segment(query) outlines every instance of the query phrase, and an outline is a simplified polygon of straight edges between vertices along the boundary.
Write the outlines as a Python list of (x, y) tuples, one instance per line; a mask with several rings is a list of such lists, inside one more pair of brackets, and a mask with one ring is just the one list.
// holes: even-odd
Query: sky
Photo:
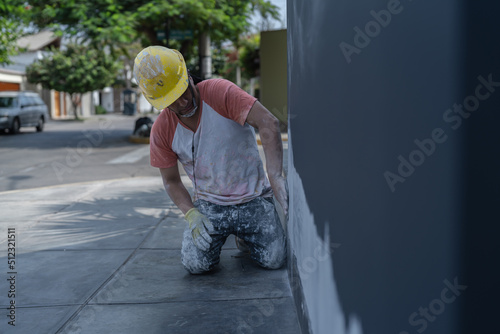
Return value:
[(287, 0), (270, 0), (271, 3), (279, 7), (280, 9), (280, 14), (284, 24), (284, 27), (286, 27), (286, 4)]
[[(286, 28), (287, 24), (286, 19), (286, 4), (287, 0), (267, 0), (269, 1), (273, 4), (279, 8), (279, 11), (282, 22), (281, 24), (277, 22), (274, 23), (274, 29), (281, 29)], [(260, 17), (257, 15), (255, 15), (252, 20), (253, 24), (255, 25), (260, 21)]]

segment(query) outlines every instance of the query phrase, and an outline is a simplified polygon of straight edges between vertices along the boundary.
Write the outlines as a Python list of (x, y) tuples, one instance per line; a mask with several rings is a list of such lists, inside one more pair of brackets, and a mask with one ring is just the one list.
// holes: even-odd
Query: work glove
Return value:
[(214, 228), (212, 224), (206, 216), (199, 212), (199, 210), (195, 208), (191, 208), (185, 215), (185, 219), (187, 220), (195, 246), (203, 251), (207, 251), (210, 247), (212, 240), (209, 234), (214, 232)]

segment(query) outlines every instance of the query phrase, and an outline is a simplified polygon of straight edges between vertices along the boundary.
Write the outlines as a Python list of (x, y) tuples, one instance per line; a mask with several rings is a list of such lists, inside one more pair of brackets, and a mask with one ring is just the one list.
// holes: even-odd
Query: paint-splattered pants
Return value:
[(245, 241), (249, 248), (251, 258), (263, 267), (270, 269), (278, 269), (283, 265), (286, 259), (286, 238), (272, 199), (259, 197), (249, 202), (236, 205), (226, 206), (214, 204), (200, 199), (194, 203), (195, 207), (213, 223), (215, 232), (211, 234), (212, 242), (209, 251), (203, 251), (197, 248), (193, 242), (190, 229), (187, 227), (184, 232), (181, 258), (184, 266), (191, 274), (198, 274), (210, 271), (219, 263), (221, 249), (228, 236), (232, 234)]

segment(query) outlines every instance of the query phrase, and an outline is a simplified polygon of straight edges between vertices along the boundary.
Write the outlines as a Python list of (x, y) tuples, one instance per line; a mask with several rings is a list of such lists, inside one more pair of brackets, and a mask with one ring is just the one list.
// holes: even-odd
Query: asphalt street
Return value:
[(82, 121), (48, 121), (43, 132), (37, 133), (34, 128), (22, 128), (20, 134), (12, 135), (5, 133), (0, 133), (0, 191), (32, 188), (89, 181), (103, 180), (128, 177), (149, 176), (159, 176), (158, 171), (149, 165), (149, 145), (131, 143), (128, 139), (133, 131), (136, 119), (141, 116), (128, 116), (117, 114), (97, 115)]
[[(149, 145), (129, 142), (129, 138), (133, 131), (136, 121), (140, 116), (129, 116), (118, 114), (96, 115), (82, 121), (67, 120), (47, 122), (43, 132), (37, 133), (34, 128), (22, 128), (20, 134), (12, 135), (0, 132), (0, 191), (26, 189), (74, 183), (132, 177), (160, 176), (158, 170), (149, 165)], [(284, 140), (284, 167), (286, 171), (288, 142)], [(261, 146), (259, 146), (261, 157), (265, 164), (265, 157)], [(148, 115), (151, 119), (156, 120), (157, 115)], [(184, 174), (183, 168), (179, 170)]]

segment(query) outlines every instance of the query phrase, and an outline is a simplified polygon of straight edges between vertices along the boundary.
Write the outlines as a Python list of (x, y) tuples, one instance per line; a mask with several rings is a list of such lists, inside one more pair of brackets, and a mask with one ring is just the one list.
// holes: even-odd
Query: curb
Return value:
[[(288, 141), (288, 134), (286, 133), (282, 133), (281, 136), (281, 138), (283, 142)], [(262, 145), (261, 138), (260, 140), (260, 135), (258, 134), (256, 134), (256, 138), (257, 142), (258, 145)]]
[(129, 141), (132, 143), (141, 144), (148, 144), (150, 143), (150, 139), (149, 137), (145, 137), (135, 136), (133, 135), (129, 137)]
[[(150, 143), (150, 139), (151, 138), (147, 137), (134, 136), (133, 135), (129, 137), (129, 141), (132, 143), (141, 144), (148, 144)], [(282, 134), (281, 137), (282, 141), (286, 142), (287, 140), (288, 142), (288, 134)], [(257, 143), (258, 145), (262, 145), (262, 143), (259, 135), (257, 133), (256, 137)]]
[(120, 181), (136, 179), (140, 179), (157, 178), (152, 176), (135, 176), (133, 177), (127, 177), (119, 178), (104, 180), (97, 180), (85, 181), (69, 183), (53, 185), (37, 187), (33, 188), (21, 189), (10, 190), (4, 191), (0, 191), (0, 195), (10, 194), (24, 192), (31, 192), (40, 190), (61, 188), (73, 186), (91, 185), (98, 184), (109, 184)]

